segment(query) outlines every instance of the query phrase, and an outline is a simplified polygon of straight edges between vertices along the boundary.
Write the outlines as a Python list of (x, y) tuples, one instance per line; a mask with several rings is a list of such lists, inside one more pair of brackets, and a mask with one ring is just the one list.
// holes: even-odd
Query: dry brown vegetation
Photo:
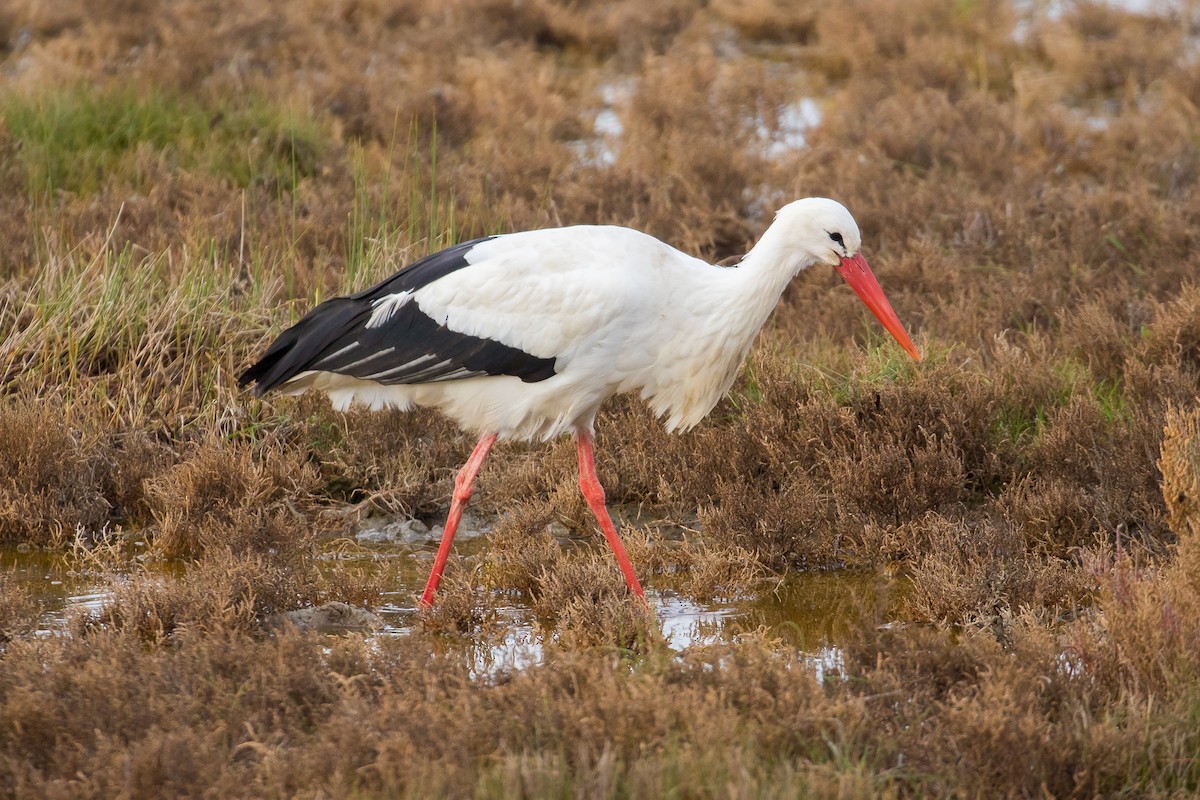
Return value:
[[(662, 0), (592, 4), (543, 0), (260, 2), (122, 0), (7, 1), (0, 18), (0, 544), (58, 550), (69, 567), (113, 584), (101, 610), (76, 612), (58, 635), (39, 635), (37, 598), (0, 571), (0, 797), (775, 796), (1193, 796), (1200, 786), (1200, 456), (1200, 8), (1185, 2), (1146, 16), (1097, 3), (902, 1)], [(632, 559), (650, 587), (703, 599), (768, 596), (773, 576), (818, 569), (872, 570), (898, 576), (897, 610), (885, 619), (867, 614), (820, 677), (796, 647), (761, 631), (672, 652), (655, 620), (629, 602), (579, 496), (571, 443), (499, 447), (481, 476), (476, 509), (501, 514), (484, 554), (452, 559), (441, 603), (402, 638), (264, 632), (267, 616), (332, 600), (375, 608), (393, 587), (394, 571), (320, 557), (362, 517), (444, 514), (454, 473), (472, 444), (432, 413), (338, 415), (318, 398), (251, 400), (233, 381), (271, 337), (322, 297), (362, 285), (448, 242), (484, 233), (580, 222), (631, 224), (715, 261), (745, 251), (782, 201), (815, 193), (843, 200), (863, 226), (866, 255), (928, 359), (916, 365), (885, 341), (834, 275), (813, 269), (790, 287), (730, 397), (693, 433), (668, 436), (637, 400), (614, 400), (599, 420), (599, 471), (611, 504), (689, 527), (623, 525)], [(480, 675), (476, 657), (505, 633), (504, 605), (529, 607), (547, 644), (541, 662)], [(808, 97), (821, 121), (802, 126)]]

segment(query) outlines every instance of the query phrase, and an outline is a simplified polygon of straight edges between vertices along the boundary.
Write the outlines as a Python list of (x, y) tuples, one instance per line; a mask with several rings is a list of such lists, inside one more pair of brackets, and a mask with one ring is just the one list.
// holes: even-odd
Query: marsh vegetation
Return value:
[[(110, 1), (9, 0), (0, 10), (0, 715), (0, 795), (13, 797), (780, 796), (1190, 796), (1200, 790), (1200, 249), (1200, 8), (1185, 2), (1137, 12), (1106, 4), (928, 0), (659, 0), (585, 4), (552, 0)], [(234, 380), (272, 338), (322, 298), (361, 287), (446, 244), (486, 233), (582, 222), (629, 224), (715, 262), (744, 252), (782, 202), (805, 195), (835, 196), (855, 213), (875, 272), (927, 360), (915, 364), (887, 339), (833, 272), (811, 269), (790, 286), (731, 394), (696, 431), (670, 436), (635, 398), (613, 400), (598, 420), (599, 472), (658, 616), (631, 602), (578, 494), (572, 443), (499, 446), (481, 475), (472, 510), (486, 534), (452, 558), (436, 609), (419, 616), (411, 606), (430, 547), (365, 543), (357, 534), (413, 518), (436, 526), (472, 441), (434, 413), (334, 413), (321, 398), (251, 398)], [(381, 612), (393, 629), (329, 636), (278, 623), (280, 614), (333, 602)], [(845, 584), (835, 629), (789, 627), (794, 588)], [(480, 658), (519, 631), (538, 647), (536, 659), (480, 669)], [(679, 638), (668, 631), (671, 606), (732, 610)], [(72, 605), (25, 577), (62, 574)]]

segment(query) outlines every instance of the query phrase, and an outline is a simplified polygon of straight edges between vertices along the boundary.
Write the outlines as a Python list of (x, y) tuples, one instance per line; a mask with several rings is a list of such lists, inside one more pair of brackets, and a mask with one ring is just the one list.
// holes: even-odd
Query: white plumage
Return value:
[[(815, 262), (835, 266), (909, 353), (920, 358), (861, 257), (859, 228), (842, 204), (823, 198), (808, 198), (783, 207), (761, 239), (737, 267), (718, 267), (687, 255), (644, 233), (615, 226), (579, 226), (515, 233), (478, 240), (432, 255), (366, 292), (322, 304), (281, 337), (241, 381), (256, 381), (259, 394), (274, 387), (293, 395), (312, 389), (325, 391), (338, 409), (359, 402), (373, 408), (435, 407), (482, 437), (456, 488), (451, 516), (469, 494), (474, 475), (495, 438), (546, 439), (570, 432), (578, 437), (585, 495), (600, 488), (586, 486), (595, 416), (605, 398), (636, 390), (672, 431), (696, 426), (729, 389), (755, 337), (791, 278)], [(609, 538), (635, 593), (641, 594), (613, 531)], [(430, 602), (445, 558), (441, 551), (423, 601)], [(601, 492), (597, 516), (607, 536), (611, 530)]]

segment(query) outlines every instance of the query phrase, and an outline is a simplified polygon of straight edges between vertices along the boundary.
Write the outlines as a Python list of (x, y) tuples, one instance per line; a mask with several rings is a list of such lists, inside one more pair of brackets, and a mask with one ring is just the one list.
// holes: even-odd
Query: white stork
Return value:
[(460, 518), (486, 454), (498, 438), (546, 440), (568, 432), (576, 438), (582, 492), (612, 549), (632, 593), (645, 597), (606, 509), (604, 492), (596, 476), (593, 452), (594, 420), (603, 401), (614, 394), (637, 391), (670, 430), (688, 430), (704, 418), (731, 386), (754, 339), (790, 280), (817, 262), (834, 267), (908, 353), (921, 359), (860, 252), (860, 232), (854, 219), (841, 204), (826, 198), (807, 198), (785, 205), (755, 247), (734, 267), (712, 266), (639, 231), (613, 226), (577, 226), (513, 233), (467, 241), (423, 258), (368, 290), (323, 302), (277, 338), (260, 360), (239, 378), (243, 386), (254, 381), (256, 396), (277, 388), (288, 395), (323, 390), (338, 410), (359, 402), (373, 408), (435, 407), (481, 438), (457, 476), (448, 519), (421, 604), (432, 604)]

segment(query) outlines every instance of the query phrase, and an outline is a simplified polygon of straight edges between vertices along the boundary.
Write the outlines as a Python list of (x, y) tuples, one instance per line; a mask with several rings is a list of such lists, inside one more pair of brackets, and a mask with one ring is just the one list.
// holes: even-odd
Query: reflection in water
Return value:
[(21, 552), (16, 549), (0, 548), (0, 572), (4, 580), (25, 587), (43, 610), (37, 630), (37, 635), (50, 635), (64, 628), (68, 611), (74, 607), (97, 612), (107, 594), (106, 586), (93, 577), (76, 574), (68, 567), (64, 553), (41, 551)]
[[(736, 639), (741, 634), (762, 632), (782, 640), (807, 654), (807, 659), (819, 677), (840, 666), (840, 645), (866, 625), (886, 623), (898, 583), (873, 573), (839, 571), (791, 575), (757, 596), (729, 602), (700, 603), (667, 589), (647, 592), (667, 643), (676, 650)], [(62, 630), (70, 610), (98, 611), (111, 593), (104, 577), (71, 571), (65, 554), (40, 551), (26, 553), (0, 549), (0, 570), (5, 580), (26, 585), (43, 609), (38, 632), (44, 636)], [(396, 587), (375, 610), (384, 623), (383, 636), (407, 636), (413, 629), (417, 613), (416, 598), (427, 571), (431, 544), (413, 547), (398, 545), (366, 548), (350, 553), (340, 550), (329, 552), (329, 566), (351, 558), (359, 565), (377, 564), (396, 576)], [(530, 607), (514, 598), (494, 609), (495, 617), (488, 626), (495, 634), (482, 637), (473, 653), (475, 675), (486, 676), (521, 669), (542, 660), (544, 641), (555, 633), (536, 620)], [(459, 557), (480, 556), (488, 545), (482, 538), (460, 547)], [(163, 566), (164, 575), (180, 573), (178, 566)]]

